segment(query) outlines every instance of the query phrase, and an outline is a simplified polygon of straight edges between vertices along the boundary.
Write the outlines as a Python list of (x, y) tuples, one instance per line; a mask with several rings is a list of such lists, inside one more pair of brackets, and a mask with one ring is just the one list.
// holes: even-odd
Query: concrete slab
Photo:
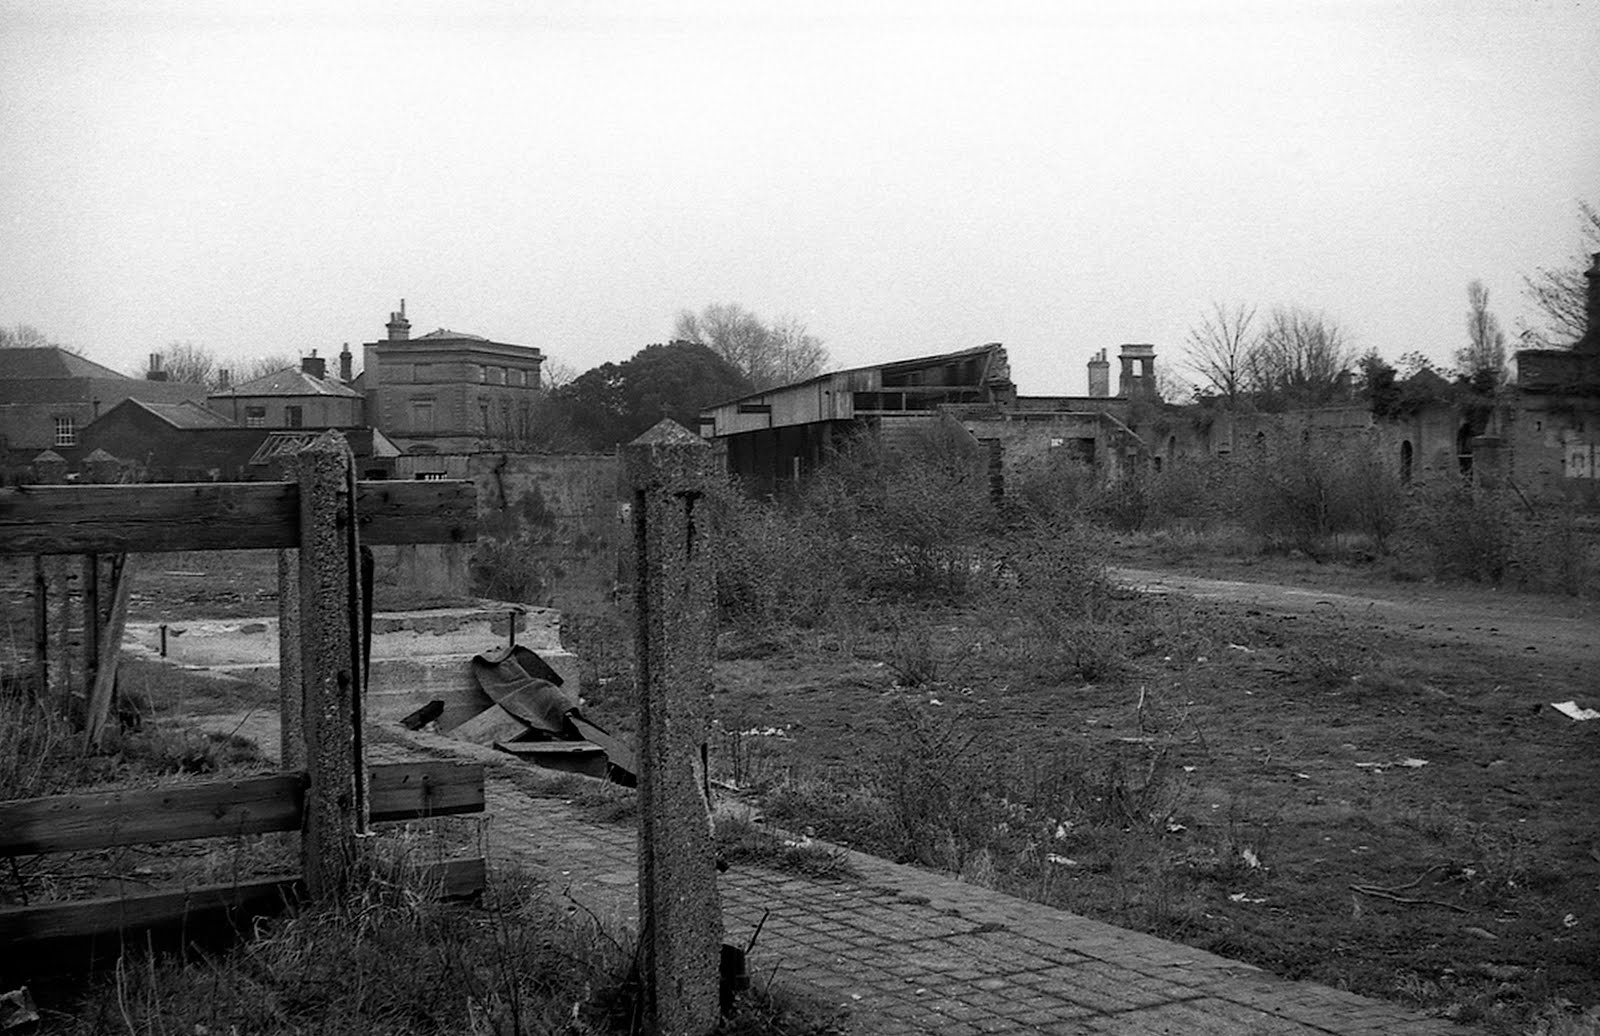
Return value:
[[(478, 687), (468, 665), (473, 654), (505, 644), (508, 616), (515, 613), (518, 620), (517, 642), (537, 652), (561, 675), (565, 684), (581, 688), (577, 658), (560, 647), (558, 610), (487, 601), (479, 607), (376, 613), (373, 618), (372, 656), (369, 661), (368, 714), (376, 720), (394, 720), (437, 698), (446, 704), (438, 726), (446, 731), (493, 704)], [(278, 619), (270, 617), (183, 621), (167, 624), (165, 662), (179, 666), (213, 671), (275, 686), (278, 672)], [(129, 623), (122, 649), (134, 657), (161, 658), (161, 623)]]

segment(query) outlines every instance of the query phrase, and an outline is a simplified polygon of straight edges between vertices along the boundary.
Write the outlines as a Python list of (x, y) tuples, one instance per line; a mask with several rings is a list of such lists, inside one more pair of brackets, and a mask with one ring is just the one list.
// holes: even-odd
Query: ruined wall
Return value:
[(380, 559), (380, 579), (397, 588), (435, 596), (483, 596), (569, 610), (593, 609), (606, 601), (614, 591), (619, 523), (618, 467), (615, 456), (479, 453), (396, 457), (396, 479), (412, 479), (425, 476), (473, 480), (478, 497), (479, 537), (476, 546), (420, 545), (388, 549)]
[(1506, 413), (1499, 430), (1510, 451), (1511, 476), (1517, 488), (1528, 497), (1550, 502), (1567, 501), (1600, 508), (1600, 399), (1523, 394), (1518, 406)]

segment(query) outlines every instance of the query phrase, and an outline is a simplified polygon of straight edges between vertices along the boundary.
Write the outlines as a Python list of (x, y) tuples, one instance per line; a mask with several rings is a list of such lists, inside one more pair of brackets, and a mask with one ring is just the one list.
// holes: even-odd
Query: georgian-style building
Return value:
[(408, 453), (453, 453), (513, 449), (526, 442), (526, 432), (541, 386), (542, 352), (537, 348), (497, 342), (478, 335), (440, 329), (412, 339), (403, 299), (399, 310), (390, 314), (386, 339), (364, 344), (364, 369), (357, 381), (366, 398), (366, 419)]

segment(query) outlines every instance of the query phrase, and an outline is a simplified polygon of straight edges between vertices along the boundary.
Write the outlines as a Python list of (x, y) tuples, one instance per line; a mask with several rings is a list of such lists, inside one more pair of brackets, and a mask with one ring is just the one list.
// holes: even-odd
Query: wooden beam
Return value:
[[(299, 773), (283, 773), (254, 778), (167, 787), (43, 797), (0, 804), (0, 857), (106, 848), (114, 846), (233, 836), (299, 829), (302, 822), (304, 776)], [(369, 768), (374, 820), (395, 821), (483, 811), (484, 804), (484, 766), (431, 761), (381, 764)]]
[[(287, 482), (254, 483), (166, 483), (77, 486), (28, 486), (0, 489), (0, 555), (154, 552), (298, 547), (298, 486)], [(472, 483), (461, 481), (371, 481), (358, 483), (357, 511), (361, 525), (361, 540), (368, 545), (472, 541), (476, 534), (476, 494)]]
[[(43, 939), (109, 934), (178, 923), (198, 912), (220, 908), (235, 912), (236, 920), (274, 912), (287, 903), (304, 899), (304, 885), (298, 877), (261, 878), (230, 885), (213, 885), (25, 907), (0, 908), (0, 945), (10, 946)], [(417, 868), (416, 887), (437, 891), (439, 898), (457, 898), (474, 894), (485, 886), (486, 864), (482, 857), (447, 860)]]
[(483, 764), (430, 761), (378, 764), (369, 764), (369, 785), (371, 797), (371, 819), (375, 822), (408, 820), (436, 816), (482, 812), (485, 808)]
[(60, 795), (8, 802), (0, 806), (0, 856), (73, 851), (134, 844), (232, 836), (296, 829), (300, 822), (303, 777), (298, 773), (284, 773), (256, 778), (157, 788)]

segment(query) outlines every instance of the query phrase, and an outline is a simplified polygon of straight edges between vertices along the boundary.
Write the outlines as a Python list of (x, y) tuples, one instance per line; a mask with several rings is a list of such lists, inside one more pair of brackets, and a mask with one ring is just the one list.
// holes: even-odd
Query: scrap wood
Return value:
[[(115, 691), (117, 668), (131, 595), (132, 568), (128, 554), (115, 557), (113, 564), (113, 601), (105, 627), (100, 633), (99, 649), (95, 679), (90, 693), (86, 716), (86, 742), (91, 747), (97, 749), (101, 746), (108, 724)], [(87, 621), (97, 624), (99, 616), (88, 616)]]
[[(636, 787), (637, 762), (630, 745), (581, 714), (577, 694), (562, 687), (562, 677), (535, 653), (524, 647), (512, 645), (474, 655), (471, 666), (479, 685), (495, 704), (452, 730), (452, 735), (480, 744), (493, 745), (512, 752), (505, 742), (588, 743), (605, 754), (605, 776), (621, 786)], [(516, 753), (537, 756), (537, 751)]]

